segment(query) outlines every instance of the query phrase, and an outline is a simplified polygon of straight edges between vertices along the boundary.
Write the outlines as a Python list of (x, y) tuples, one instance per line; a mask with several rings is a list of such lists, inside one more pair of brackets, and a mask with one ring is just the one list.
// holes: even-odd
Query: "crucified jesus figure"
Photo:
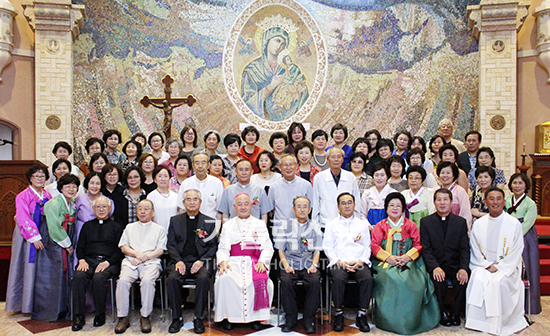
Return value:
[(171, 136), (171, 127), (173, 119), (172, 117), (172, 113), (173, 109), (178, 107), (187, 103), (188, 102), (184, 102), (174, 105), (170, 105), (167, 100), (162, 100), (162, 106), (161, 104), (157, 104), (152, 101), (149, 98), (149, 104), (152, 106), (163, 110), (164, 114), (163, 132), (167, 138)]

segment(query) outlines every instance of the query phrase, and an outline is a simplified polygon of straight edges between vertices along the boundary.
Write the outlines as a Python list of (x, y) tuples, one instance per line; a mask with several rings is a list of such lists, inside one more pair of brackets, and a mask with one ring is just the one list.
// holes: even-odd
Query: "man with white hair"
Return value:
[[(311, 204), (313, 210), (312, 214), (312, 218), (320, 227), (324, 228), (326, 224), (339, 216), (339, 212), (337, 204), (337, 196), (344, 192), (348, 192), (353, 195), (355, 199), (361, 199), (357, 182), (355, 177), (352, 173), (341, 168), (344, 157), (344, 151), (336, 147), (331, 147), (327, 152), (327, 158), (330, 168), (317, 174), (314, 180), (313, 191), (313, 197)], [(359, 217), (360, 211), (359, 206), (355, 208), (355, 214)]]
[(218, 250), (216, 254), (219, 270), (215, 283), (215, 322), (222, 322), (222, 327), (226, 330), (231, 330), (233, 327), (231, 323), (251, 323), (252, 330), (261, 330), (261, 321), (270, 319), (270, 308), (273, 289), (273, 284), (268, 276), (268, 267), (274, 251), (265, 223), (261, 220), (251, 216), (253, 201), (247, 193), (239, 193), (234, 198), (234, 208), (237, 216), (224, 223), (220, 234)]
[(446, 143), (449, 143), (455, 146), (459, 152), (460, 153), (461, 153), (467, 150), (466, 149), (463, 142), (459, 140), (453, 138), (454, 129), (454, 125), (450, 119), (445, 118), (440, 121), (438, 128), (438, 134), (442, 136), (445, 140)]
[(80, 233), (76, 251), (78, 263), (72, 283), (74, 313), (72, 331), (81, 330), (85, 323), (85, 312), (86, 290), (90, 281), (92, 282), (92, 289), (95, 312), (94, 327), (99, 327), (105, 324), (105, 305), (108, 289), (108, 280), (120, 273), (120, 263), (124, 256), (118, 246), (123, 230), (122, 226), (109, 218), (111, 207), (111, 202), (106, 196), (100, 196), (91, 204), (97, 218), (84, 223)]
[(181, 303), (181, 289), (185, 279), (193, 279), (196, 286), (195, 293), (195, 311), (193, 321), (195, 333), (203, 333), (205, 329), (202, 319), (204, 310), (207, 306), (208, 292), (210, 288), (211, 277), (214, 271), (214, 259), (218, 244), (215, 218), (209, 217), (200, 212), (201, 202), (201, 192), (196, 189), (188, 189), (183, 194), (183, 204), (187, 212), (171, 217), (170, 222), (167, 247), (170, 255), (170, 261), (168, 266), (167, 291), (170, 306), (172, 310), (173, 320), (169, 328), (169, 333), (177, 333), (183, 325)]
[(178, 207), (182, 208), (184, 200), (184, 192), (190, 189), (196, 189), (201, 191), (201, 205), (200, 212), (205, 215), (213, 218), (217, 218), (217, 209), (220, 203), (223, 191), (223, 185), (220, 179), (208, 174), (208, 169), (210, 168), (209, 157), (206, 152), (198, 152), (193, 155), (192, 164), (195, 175), (184, 180), (182, 183), (178, 193), (177, 202)]

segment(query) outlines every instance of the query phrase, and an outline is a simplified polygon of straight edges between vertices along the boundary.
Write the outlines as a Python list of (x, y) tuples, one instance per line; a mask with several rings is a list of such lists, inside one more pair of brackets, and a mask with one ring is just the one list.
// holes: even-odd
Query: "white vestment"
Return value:
[(218, 250), (216, 255), (218, 264), (227, 261), (232, 269), (222, 275), (218, 273), (214, 284), (215, 290), (215, 321), (219, 322), (225, 319), (232, 323), (247, 323), (255, 321), (270, 320), (270, 308), (273, 295), (273, 282), (267, 278), (267, 285), (269, 296), (269, 308), (254, 310), (254, 301), (255, 293), (252, 268), (255, 266), (250, 256), (230, 256), (231, 245), (248, 243), (260, 245), (261, 253), (258, 260), (268, 268), (274, 251), (265, 222), (251, 216), (245, 220), (235, 217), (223, 224), (219, 240)]
[[(467, 289), (466, 322), (466, 328), (473, 329), (499, 335), (508, 335), (521, 330), (528, 326), (524, 316), (524, 287), (521, 277), (521, 258), (524, 247), (522, 229), (518, 220), (504, 211), (500, 216), (494, 218), (489, 215), (484, 216), (477, 220), (471, 232), (470, 242), (471, 252), (470, 268), (472, 272)], [(485, 269), (493, 263), (497, 263), (498, 272), (492, 273)]]

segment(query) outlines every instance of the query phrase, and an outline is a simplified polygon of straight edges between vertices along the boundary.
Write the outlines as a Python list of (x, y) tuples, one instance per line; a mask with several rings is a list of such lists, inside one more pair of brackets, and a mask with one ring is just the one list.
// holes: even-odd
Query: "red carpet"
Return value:
[(26, 320), (18, 322), (18, 323), (28, 330), (34, 334), (63, 328), (70, 327), (73, 322), (66, 320), (58, 322), (49, 322), (30, 320)]

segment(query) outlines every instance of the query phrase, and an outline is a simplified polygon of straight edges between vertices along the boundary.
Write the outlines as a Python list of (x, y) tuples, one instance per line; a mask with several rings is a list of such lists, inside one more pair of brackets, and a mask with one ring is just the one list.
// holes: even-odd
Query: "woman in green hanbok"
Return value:
[(419, 230), (415, 223), (403, 216), (403, 212), (406, 207), (405, 199), (402, 194), (395, 192), (386, 196), (385, 207), (388, 217), (377, 224), (373, 230), (371, 242), (373, 259), (374, 288), (373, 296), (376, 302), (375, 319), (376, 327), (399, 334), (415, 334), (425, 332), (435, 327), (439, 323), (440, 313), (433, 286), (420, 253), (422, 249)]
[(524, 277), (530, 281), (530, 294), (531, 301), (529, 307), (528, 296), (525, 297), (525, 313), (530, 308), (531, 314), (539, 314), (542, 310), (540, 296), (540, 263), (538, 235), (534, 224), (537, 218), (537, 205), (527, 194), (530, 188), (530, 182), (526, 175), (517, 173), (510, 176), (510, 181), (508, 185), (513, 194), (506, 198), (506, 206), (507, 212), (518, 219), (522, 226), (524, 241), (524, 249), (522, 255), (525, 268), (525, 272)]
[(405, 216), (416, 224), (417, 227), (420, 228), (420, 220), (425, 217), (435, 212), (435, 207), (433, 201), (433, 190), (423, 187), (423, 184), (426, 179), (427, 174), (424, 168), (420, 166), (410, 166), (406, 173), (406, 177), (409, 189), (403, 190), (401, 193), (405, 198), (406, 205)]
[(44, 212), (46, 219), (47, 225), (41, 225), (40, 230), (44, 246), (43, 251), (38, 251), (36, 261), (36, 272), (34, 305), (32, 319), (47, 321), (53, 321), (69, 317), (70, 309), (69, 301), (70, 295), (70, 278), (74, 270), (73, 261), (74, 245), (72, 241), (74, 232), (74, 224), (76, 220), (76, 212), (74, 206), (74, 200), (80, 184), (79, 178), (69, 173), (60, 178), (57, 184), (57, 188), (61, 194), (51, 199), (44, 207)]

